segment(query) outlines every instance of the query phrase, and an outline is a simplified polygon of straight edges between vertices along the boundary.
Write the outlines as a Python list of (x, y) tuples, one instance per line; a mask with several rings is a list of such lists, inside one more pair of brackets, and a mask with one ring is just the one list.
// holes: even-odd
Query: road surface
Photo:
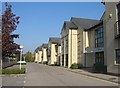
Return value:
[(67, 69), (63, 69), (60, 67), (51, 66), (43, 65), (35, 63), (28, 63), (27, 66), (27, 73), (25, 77), (24, 86), (118, 86), (118, 84), (117, 83), (113, 83), (108, 81), (101, 80), (96, 78), (91, 78), (93, 77), (86, 76), (76, 73), (71, 72), (66, 70)]

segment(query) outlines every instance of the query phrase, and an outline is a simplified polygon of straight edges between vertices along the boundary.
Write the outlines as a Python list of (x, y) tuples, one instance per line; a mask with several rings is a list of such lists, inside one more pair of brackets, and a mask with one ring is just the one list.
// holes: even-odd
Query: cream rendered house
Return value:
[(40, 46), (41, 47), (37, 47), (37, 49), (35, 51), (35, 62), (37, 63), (41, 63), (42, 61), (42, 47)]
[[(71, 22), (69, 21), (65, 21), (63, 25), (63, 27), (61, 33), (61, 40), (62, 54), (61, 52), (62, 56), (61, 61), (61, 66), (68, 67), (68, 68), (72, 65), (70, 64), (77, 63), (77, 26)], [(74, 59), (75, 60), (72, 59), (73, 57)]]
[(40, 45), (38, 52), (38, 63), (42, 63), (42, 47)]
[(47, 52), (48, 44), (44, 43), (45, 44), (42, 44), (41, 48), (42, 46), (42, 63), (48, 61), (47, 54)]
[(57, 58), (57, 65), (61, 66), (61, 57), (62, 59), (61, 50), (61, 38), (60, 40), (60, 44), (56, 47), (58, 47)]
[(86, 60), (86, 56), (85, 51), (86, 53), (86, 48), (89, 47), (88, 33), (84, 30), (87, 29), (97, 24), (98, 23), (100, 22), (98, 20), (83, 18), (73, 18), (75, 17), (71, 18), (71, 21), (78, 27), (77, 40), (77, 46), (78, 44), (77, 48), (78, 52), (77, 57), (78, 59), (78, 63), (83, 65), (85, 67), (90, 67), (93, 65), (90, 63), (93, 63), (93, 60), (89, 60), (89, 61)]
[(38, 47), (35, 51), (35, 58), (34, 62), (37, 63), (38, 61)]
[(55, 64), (59, 65), (60, 63), (61, 49), (61, 38), (51, 37), (50, 39), (49, 37), (48, 48), (48, 64), (51, 65)]
[(74, 63), (79, 63), (84, 65), (82, 66), (86, 66), (85, 61), (84, 57), (85, 58), (84, 52), (85, 54), (85, 48), (89, 45), (85, 44), (87, 40), (86, 39), (86, 31), (83, 30), (86, 29), (87, 29), (94, 25), (98, 23), (98, 20), (86, 19), (82, 18), (78, 18), (72, 17), (70, 21), (65, 21), (62, 28), (61, 34), (62, 38), (61, 42), (62, 44), (61, 43), (62, 49), (62, 56), (61, 61), (62, 59), (61, 63), (63, 63), (60, 65), (66, 67), (70, 68), (70, 66)]

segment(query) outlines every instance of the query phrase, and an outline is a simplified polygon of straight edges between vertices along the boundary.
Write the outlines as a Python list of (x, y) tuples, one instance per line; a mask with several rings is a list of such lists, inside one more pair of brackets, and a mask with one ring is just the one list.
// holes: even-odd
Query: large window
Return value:
[(116, 49), (116, 64), (120, 64), (120, 49)]
[(101, 27), (95, 31), (95, 46), (96, 48), (103, 47), (104, 46), (103, 33), (103, 27)]
[(120, 34), (120, 2), (117, 6), (118, 18), (118, 23), (117, 34)]
[(117, 6), (118, 18), (119, 21), (120, 19), (120, 2)]

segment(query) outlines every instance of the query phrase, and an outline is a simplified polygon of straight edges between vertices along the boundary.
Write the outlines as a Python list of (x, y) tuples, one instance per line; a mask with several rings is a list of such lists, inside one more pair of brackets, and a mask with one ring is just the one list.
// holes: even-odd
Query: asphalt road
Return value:
[(116, 83), (114, 83), (102, 80), (95, 78), (90, 77), (81, 75), (81, 74), (71, 72), (66, 70), (67, 69), (63, 69), (60, 67), (56, 67), (44, 65), (39, 64), (35, 63), (28, 63), (27, 66), (27, 73), (25, 77), (24, 84), (24, 86), (118, 86), (118, 84)]

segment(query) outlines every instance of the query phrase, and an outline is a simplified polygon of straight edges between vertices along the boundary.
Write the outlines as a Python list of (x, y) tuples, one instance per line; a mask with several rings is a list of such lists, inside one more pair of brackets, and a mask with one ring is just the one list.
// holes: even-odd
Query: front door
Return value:
[(104, 65), (104, 52), (99, 52), (95, 53), (95, 63), (99, 63)]

